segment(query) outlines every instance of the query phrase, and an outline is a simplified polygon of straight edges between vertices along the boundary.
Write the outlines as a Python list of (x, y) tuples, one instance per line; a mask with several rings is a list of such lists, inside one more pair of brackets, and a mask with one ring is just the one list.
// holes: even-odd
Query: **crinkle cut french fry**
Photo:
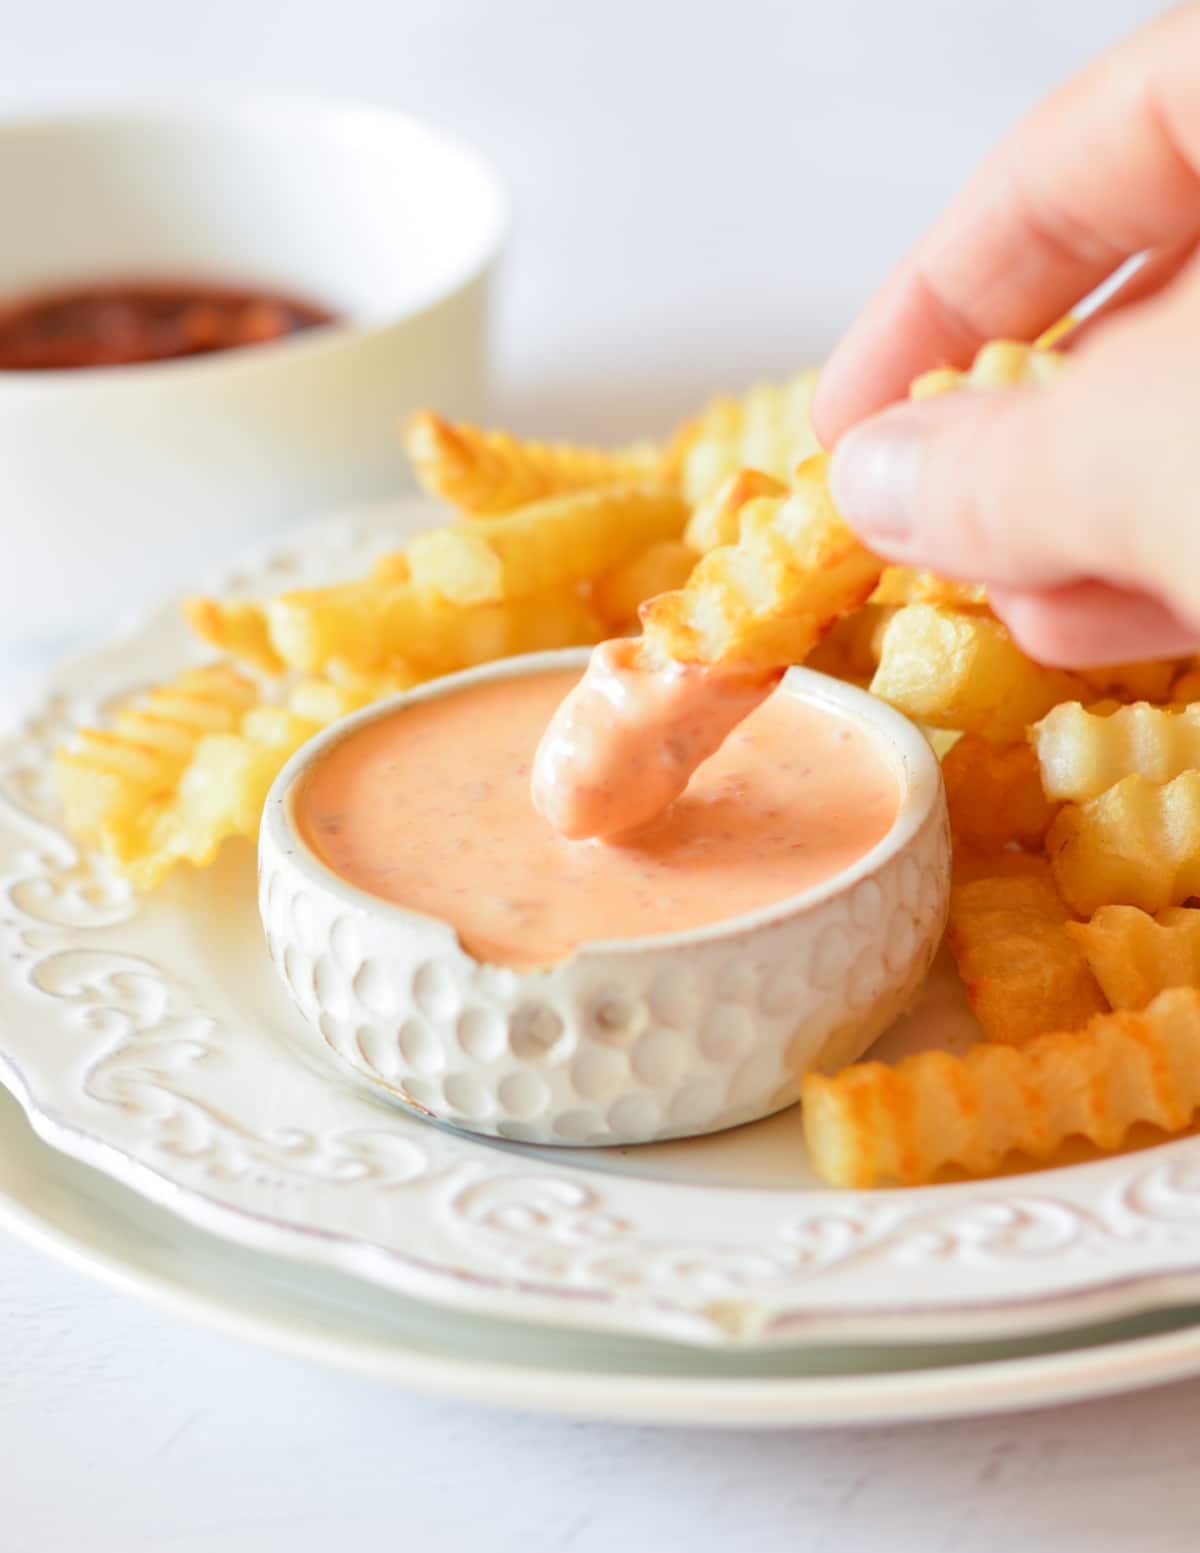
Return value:
[(649, 600), (641, 609), (646, 647), (650, 655), (685, 662), (736, 662), (772, 668), (802, 661), (838, 618), (863, 603), (877, 583), (883, 563), (864, 548), (835, 511), (827, 488), (825, 455), (817, 455), (798, 468), (790, 495), (752, 501), (742, 510), (740, 536), (736, 545), (718, 547), (702, 557), (684, 588)]
[(741, 512), (748, 503), (761, 497), (784, 496), (788, 488), (785, 482), (756, 469), (738, 469), (695, 506), (685, 533), (686, 542), (697, 552), (706, 552), (720, 545), (735, 544), (739, 536)]
[(425, 675), (447, 673), (514, 652), (594, 643), (603, 636), (604, 622), (575, 589), (557, 589), (492, 605), (464, 608), (430, 596), (406, 583), (390, 588), (360, 585), (285, 595), (264, 605), (274, 645), (288, 664), (309, 673), (323, 673), (335, 662), (364, 674), (383, 672), (396, 657), (415, 665)]
[(1169, 692), (1169, 700), (1177, 707), (1187, 706), (1200, 700), (1200, 668), (1193, 663), (1190, 667), (1185, 668), (1172, 683)]
[(1070, 923), (1067, 930), (1083, 950), (1093, 973), (1113, 1008), (1142, 1009), (1165, 988), (1200, 985), (1200, 909), (1183, 907), (1168, 908), (1151, 917), (1135, 907), (1115, 905), (1100, 908), (1087, 923)]
[(469, 424), (451, 423), (428, 411), (411, 416), (404, 430), (405, 446), (418, 479), (425, 489), (469, 513), (484, 516), (499, 515), (553, 495), (614, 484), (648, 480), (667, 482), (673, 475), (670, 450), (649, 442), (612, 450), (522, 440), (503, 430), (482, 430)]
[(638, 607), (648, 598), (683, 585), (697, 562), (697, 553), (682, 540), (665, 540), (654, 544), (597, 581), (591, 591), (591, 602), (608, 627), (620, 629), (636, 624)]
[(377, 668), (388, 659), (412, 649), (423, 657), (435, 656), (444, 638), (453, 634), (458, 615), (440, 600), (430, 598), (408, 583), (386, 584), (362, 581), (321, 588), (292, 591), (264, 601), (261, 606), (271, 645), (288, 666), (310, 673), (321, 673), (328, 662), (338, 660), (366, 672)]
[(889, 566), (884, 572), (871, 600), (874, 604), (896, 606), (918, 603), (938, 604), (961, 610), (978, 610), (987, 608), (986, 590), (979, 584), (957, 582), (927, 571), (918, 571), (904, 566)]
[(888, 620), (893, 612), (890, 607), (867, 603), (837, 620), (810, 654), (806, 662), (812, 668), (864, 686), (870, 681), (878, 662), (879, 645)]
[(919, 400), (966, 388), (981, 390), (1041, 385), (1051, 381), (1060, 374), (1067, 360), (1060, 352), (1015, 341), (997, 340), (986, 343), (978, 352), (970, 369), (963, 371), (950, 367), (935, 368), (917, 378), (910, 387), (909, 398)]
[(185, 758), (176, 761), (168, 777), (151, 791), (127, 785), (125, 806), (108, 812), (91, 838), (138, 890), (153, 890), (176, 863), (185, 861), (201, 867), (212, 861), (224, 840), (236, 837), (254, 838), (268, 789), (290, 754), (327, 723), (412, 682), (413, 676), (398, 668), (392, 676), (370, 680), (359, 678), (337, 686), (331, 681), (304, 681), (293, 688), (286, 704), (244, 703), (223, 726), (215, 722), (194, 738)]
[(784, 384), (757, 385), (738, 398), (721, 397), (713, 401), (691, 424), (682, 459), (682, 482), (684, 494), (691, 505), (702, 503), (722, 482), (741, 469), (753, 469), (786, 482), (795, 466), (821, 450), (811, 423), (811, 402), (817, 374), (814, 369), (802, 372)]
[(1123, 702), (1161, 702), (1170, 699), (1172, 684), (1184, 666), (1177, 660), (1148, 660), (1144, 661), (1077, 670), (1078, 677), (1100, 697), (1110, 697)]
[(932, 605), (914, 604), (897, 611), (884, 634), (880, 662), (870, 689), (913, 719), (933, 727), (979, 733), (1002, 742), (1015, 742), (1024, 737), (1026, 727), (1063, 699), (1079, 698), (1081, 683), (1071, 675), (1035, 664), (1016, 647), (1002, 623), (982, 614), (966, 614)]
[(1138, 774), (1155, 783), (1165, 783), (1186, 771), (1200, 767), (1200, 704), (1174, 710), (1138, 703), (1101, 716), (1073, 701), (1054, 706), (1029, 732), (1037, 754), (1045, 790), (1052, 798), (1080, 803), (1096, 797), (1127, 776)]
[(1061, 896), (1078, 915), (1088, 918), (1103, 905), (1132, 905), (1152, 914), (1200, 894), (1200, 771), (1187, 771), (1162, 786), (1131, 774), (1083, 805), (1066, 804), (1052, 825), (1045, 841)]
[(908, 1057), (892, 1068), (877, 1062), (858, 1063), (831, 1077), (809, 1074), (802, 1081), (803, 1126), (814, 1169), (823, 1179), (838, 1187), (868, 1187), (884, 1181), (918, 1186), (952, 1165), (978, 1176), (996, 1171), (1010, 1153), (1045, 1160), (1069, 1137), (1082, 1136), (1106, 1151), (1119, 1147), (1134, 1124), (1147, 1122), (1172, 1133), (1186, 1128), (1200, 1104), (1200, 991), (1189, 988), (1165, 991), (1142, 1013), (1123, 1011), (1098, 1015), (1083, 1031), (1047, 1033), (1020, 1047), (983, 1042), (959, 1057), (936, 1051)]
[(954, 843), (982, 852), (993, 852), (1010, 843), (1029, 850), (1039, 848), (1059, 807), (1044, 795), (1037, 756), (1028, 743), (1000, 744), (974, 733), (962, 735), (945, 757), (942, 767)]
[(237, 728), (245, 711), (259, 699), (253, 682), (222, 663), (184, 671), (173, 680), (135, 696), (117, 711), (111, 729), (82, 729), (74, 741), (56, 752), (53, 774), (71, 835), (86, 845), (106, 845), (136, 823), (140, 813), (172, 791), (198, 744), (207, 735)]
[(184, 602), (184, 613), (188, 623), (197, 636), (220, 651), (269, 675), (278, 675), (286, 666), (271, 642), (267, 621), (260, 605), (255, 601), (225, 601), (208, 598), (192, 598)]
[(1107, 1006), (1082, 950), (1067, 930), (1069, 915), (1056, 890), (1047, 864), (1043, 858), (1009, 852), (961, 863), (952, 887), (947, 939), (977, 1018), (990, 1040), (1018, 1044), (1047, 1031), (1079, 1028)]
[(656, 542), (681, 537), (688, 512), (676, 490), (661, 484), (613, 486), (548, 498), (502, 517), (449, 526), (418, 536), (409, 547), (409, 561), (415, 588), (463, 605), (488, 603), (586, 582), (611, 570)]

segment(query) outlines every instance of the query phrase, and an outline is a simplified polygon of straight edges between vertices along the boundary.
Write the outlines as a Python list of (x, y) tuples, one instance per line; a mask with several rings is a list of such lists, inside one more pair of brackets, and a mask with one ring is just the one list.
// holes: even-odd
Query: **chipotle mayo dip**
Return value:
[(352, 730), (313, 764), (294, 791), (293, 823), (312, 852), (346, 882), (383, 900), (447, 921), (476, 959), (518, 967), (557, 963), (587, 941), (637, 938), (702, 927), (797, 895), (839, 874), (871, 850), (891, 829), (900, 805), (900, 781), (880, 743), (865, 727), (792, 695), (769, 696), (734, 730), (669, 809), (642, 830), (614, 841), (567, 841), (535, 810), (529, 790), (534, 752), (553, 712), (581, 676), (570, 669), (496, 679), (410, 703)]

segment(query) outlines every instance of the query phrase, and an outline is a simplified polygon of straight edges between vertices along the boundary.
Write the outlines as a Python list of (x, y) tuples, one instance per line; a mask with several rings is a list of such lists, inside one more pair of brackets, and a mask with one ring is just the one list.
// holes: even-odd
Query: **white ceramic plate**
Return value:
[[(628, 1150), (540, 1151), (453, 1135), (351, 1087), (303, 1041), (261, 946), (250, 850), (230, 848), (213, 871), (180, 873), (144, 902), (62, 837), (49, 779), (49, 755), (73, 724), (101, 713), (107, 700), (196, 656), (172, 608), (119, 642), (65, 668), (20, 732), (0, 747), (0, 1071), (44, 1139), (213, 1232), (256, 1249), (334, 1268), (442, 1306), (511, 1320), (727, 1347), (842, 1341), (995, 1339), (1108, 1319), (1200, 1297), (1200, 1139), (1058, 1170), (916, 1191), (854, 1193), (826, 1190), (807, 1172), (796, 1113), (707, 1139)], [(222, 580), (226, 586), (264, 589), (355, 570), (431, 512), (421, 503), (334, 520)], [(884, 1039), (889, 1048), (969, 1040), (973, 1028), (951, 977), (933, 976), (918, 1008)]]
[(767, 1353), (729, 1354), (612, 1334), (570, 1333), (456, 1313), (317, 1267), (298, 1280), (292, 1266), (195, 1230), (122, 1186), (42, 1144), (25, 1124), (13, 1099), (0, 1093), (0, 1230), (8, 1229), (75, 1268), (190, 1321), (300, 1357), (429, 1394), (530, 1410), (672, 1424), (774, 1427), (896, 1422), (1015, 1410), (1111, 1394), (1200, 1373), (1200, 1331), (1195, 1310), (1149, 1315), (1119, 1324), (1006, 1343), (795, 1348)]

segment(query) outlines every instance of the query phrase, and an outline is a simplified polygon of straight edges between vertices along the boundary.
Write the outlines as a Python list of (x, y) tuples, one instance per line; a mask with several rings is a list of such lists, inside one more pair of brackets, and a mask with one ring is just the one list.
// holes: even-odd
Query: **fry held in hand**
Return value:
[(404, 428), (404, 444), (416, 476), (425, 490), (474, 515), (495, 516), (553, 495), (639, 481), (672, 482), (678, 473), (678, 451), (647, 442), (612, 451), (569, 444), (525, 441), (501, 430), (483, 430), (467, 424), (451, 423), (428, 411), (411, 416)]
[(741, 512), (751, 502), (762, 497), (781, 497), (787, 494), (787, 483), (757, 469), (740, 469), (729, 477), (695, 507), (685, 533), (686, 542), (697, 552), (705, 552), (721, 545), (735, 544), (740, 536)]
[(739, 542), (707, 552), (682, 588), (649, 600), (642, 608), (643, 637), (637, 642), (608, 641), (595, 651), (585, 677), (563, 701), (543, 736), (534, 763), (532, 787), (535, 806), (559, 833), (570, 838), (609, 836), (635, 829), (663, 811), (684, 790), (693, 771), (770, 692), (786, 664), (801, 661), (839, 617), (866, 600), (883, 568), (843, 524), (829, 500), (823, 454), (801, 465), (789, 496), (759, 499), (743, 509)]
[(978, 1176), (993, 1173), (1013, 1153), (1035, 1161), (1047, 1159), (1071, 1136), (1084, 1137), (1106, 1151), (1119, 1147), (1135, 1123), (1150, 1123), (1171, 1134), (1187, 1127), (1200, 1104), (1200, 990), (1190, 988), (1165, 991), (1143, 1013), (1115, 1012), (1099, 1015), (1083, 1030), (1045, 1034), (1021, 1047), (983, 1043), (959, 1057), (936, 1051), (908, 1057), (892, 1068), (873, 1061), (854, 1065), (831, 1077), (808, 1075), (802, 1081), (803, 1126), (813, 1165), (821, 1178), (838, 1187), (867, 1187), (886, 1181), (918, 1186), (952, 1165)]
[(827, 488), (827, 457), (818, 454), (797, 469), (789, 495), (756, 499), (743, 507), (738, 542), (712, 550), (702, 557), (683, 589), (648, 600), (641, 610), (646, 660), (779, 668), (802, 661), (838, 618), (865, 602), (877, 583), (884, 564), (866, 550), (836, 512)]
[(983, 610), (987, 608), (986, 591), (982, 585), (957, 582), (927, 571), (920, 571), (901, 566), (887, 566), (870, 601), (877, 605), (898, 606), (919, 603), (941, 605), (962, 611)]
[(1066, 358), (1060, 353), (1039, 345), (1006, 340), (994, 340), (981, 347), (970, 368), (965, 371), (949, 367), (935, 368), (919, 376), (910, 387), (909, 398), (920, 400), (963, 389), (990, 390), (1043, 385), (1054, 380), (1066, 367)]

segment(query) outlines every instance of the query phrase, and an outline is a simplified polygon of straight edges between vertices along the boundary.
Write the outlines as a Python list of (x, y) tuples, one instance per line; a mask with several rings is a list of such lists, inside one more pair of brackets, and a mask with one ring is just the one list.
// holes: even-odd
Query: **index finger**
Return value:
[(1200, 99), (1193, 86), (1200, 63), (1200, 7), (1191, 6), (1162, 18), (1102, 57), (1045, 101), (992, 153), (922, 242), (871, 300), (831, 357), (818, 382), (813, 409), (816, 431), (828, 448), (854, 423), (903, 396), (915, 375), (936, 364), (965, 365), (984, 341), (995, 337), (1035, 338), (1128, 257), (1148, 248), (1182, 242), (1200, 235)]

